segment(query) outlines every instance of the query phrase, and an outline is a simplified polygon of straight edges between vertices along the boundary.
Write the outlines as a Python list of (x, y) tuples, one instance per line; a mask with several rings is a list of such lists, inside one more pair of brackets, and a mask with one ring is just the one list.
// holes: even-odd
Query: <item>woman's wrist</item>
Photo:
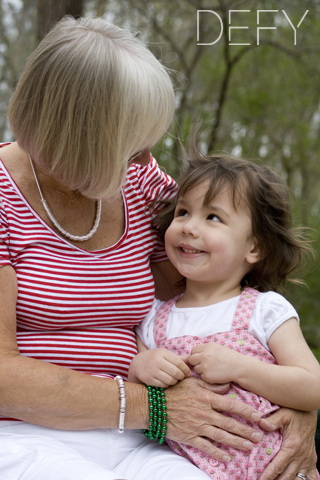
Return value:
[(143, 433), (150, 439), (157, 439), (161, 445), (164, 441), (166, 433), (167, 421), (166, 403), (165, 392), (163, 388), (159, 387), (152, 386), (146, 385), (148, 391), (149, 411), (149, 429), (143, 429)]
[[(148, 391), (145, 385), (125, 382), (126, 394), (126, 412), (125, 429), (147, 429), (149, 425), (149, 410)], [(119, 407), (120, 409), (120, 402)]]
[(142, 383), (138, 377), (137, 372), (138, 369), (136, 367), (137, 362), (139, 354), (139, 352), (132, 360), (129, 368), (128, 375), (128, 382), (132, 383), (136, 383), (140, 384)]

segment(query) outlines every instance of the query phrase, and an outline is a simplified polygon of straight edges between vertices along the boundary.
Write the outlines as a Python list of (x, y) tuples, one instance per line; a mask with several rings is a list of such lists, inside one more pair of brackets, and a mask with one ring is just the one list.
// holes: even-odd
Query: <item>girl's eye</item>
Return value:
[(210, 220), (214, 221), (215, 222), (221, 222), (220, 218), (216, 215), (215, 214), (212, 214), (208, 215), (207, 219)]
[(188, 216), (188, 211), (184, 209), (180, 209), (176, 211), (175, 216), (175, 217)]

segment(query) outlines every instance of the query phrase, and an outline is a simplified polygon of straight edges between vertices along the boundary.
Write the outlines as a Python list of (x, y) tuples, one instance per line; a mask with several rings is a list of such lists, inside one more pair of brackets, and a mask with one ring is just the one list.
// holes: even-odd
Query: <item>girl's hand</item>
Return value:
[(279, 428), (283, 436), (283, 440), (281, 448), (279, 452), (261, 475), (258, 480), (271, 480), (275, 479), (282, 480), (294, 480), (298, 472), (302, 473), (307, 476), (309, 480), (317, 480), (316, 467), (317, 458), (315, 450), (315, 433), (317, 422), (317, 411), (307, 412), (297, 411), (285, 408), (280, 408), (277, 412), (273, 413), (268, 419), (262, 419), (259, 423), (260, 427), (267, 431), (273, 431)]
[(246, 357), (226, 347), (220, 345), (218, 344), (211, 343), (207, 344), (202, 344), (194, 347), (188, 360), (188, 363), (194, 367), (195, 372), (199, 374), (203, 380), (211, 384), (218, 383), (228, 383), (235, 380), (236, 373), (236, 369), (244, 362)]
[(251, 450), (254, 442), (259, 442), (262, 438), (261, 434), (247, 424), (243, 424), (219, 412), (229, 412), (240, 416), (249, 422), (255, 422), (259, 420), (259, 415), (254, 408), (242, 402), (222, 395), (230, 386), (218, 386), (210, 385), (199, 379), (189, 377), (166, 389), (167, 413), (167, 438), (186, 444), (199, 449), (219, 461), (230, 462), (230, 454), (214, 445), (208, 439), (215, 440), (223, 444), (242, 450)]
[(183, 379), (190, 374), (190, 370), (183, 359), (185, 357), (180, 357), (164, 348), (159, 349), (145, 350), (134, 357), (131, 363), (129, 370), (128, 381), (135, 383), (143, 383), (154, 386), (165, 388), (171, 385), (175, 385), (178, 381)]

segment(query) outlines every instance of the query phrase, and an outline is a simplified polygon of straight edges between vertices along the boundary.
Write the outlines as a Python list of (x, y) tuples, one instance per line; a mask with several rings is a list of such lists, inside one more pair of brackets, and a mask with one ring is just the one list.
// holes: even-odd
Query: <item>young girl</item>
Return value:
[[(231, 384), (226, 396), (239, 399), (255, 407), (263, 418), (278, 408), (277, 404), (295, 409), (307, 411), (320, 408), (320, 367), (307, 345), (299, 327), (297, 312), (286, 299), (275, 292), (283, 290), (288, 274), (300, 267), (304, 254), (311, 251), (299, 232), (291, 228), (291, 217), (288, 198), (288, 189), (272, 170), (241, 159), (220, 156), (206, 157), (194, 154), (188, 169), (182, 178), (177, 195), (170, 206), (157, 216), (155, 223), (165, 236), (166, 252), (172, 263), (186, 279), (186, 289), (184, 294), (165, 303), (155, 300), (151, 311), (137, 329), (139, 354), (131, 361), (129, 380), (165, 388), (176, 383), (189, 374), (200, 377), (208, 383)], [(198, 450), (167, 440), (172, 449), (180, 455), (188, 458), (212, 478), (218, 480), (255, 480), (280, 449), (282, 439), (280, 431), (266, 433), (255, 423), (255, 427), (263, 436), (262, 441), (254, 445), (248, 443), (247, 452), (215, 444), (224, 449), (230, 458), (229, 462), (219, 463)]]

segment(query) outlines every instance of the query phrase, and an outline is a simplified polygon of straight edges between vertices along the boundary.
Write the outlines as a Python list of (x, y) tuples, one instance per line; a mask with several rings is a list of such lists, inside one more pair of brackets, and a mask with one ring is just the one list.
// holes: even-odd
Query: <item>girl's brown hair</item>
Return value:
[(252, 221), (252, 234), (258, 241), (261, 254), (261, 258), (244, 277), (241, 283), (242, 287), (248, 286), (257, 289), (262, 292), (270, 291), (283, 292), (287, 280), (296, 283), (304, 283), (297, 279), (288, 279), (289, 274), (300, 269), (303, 265), (306, 254), (314, 255), (306, 237), (304, 228), (293, 228), (291, 212), (289, 200), (290, 190), (280, 176), (267, 166), (261, 166), (246, 160), (224, 155), (204, 156), (194, 149), (187, 160), (188, 167), (181, 177), (177, 194), (155, 217), (154, 224), (163, 239), (166, 231), (173, 219), (177, 200), (202, 182), (209, 181), (209, 185), (204, 201), (205, 206), (220, 192), (230, 188), (235, 209), (244, 204), (249, 210)]

